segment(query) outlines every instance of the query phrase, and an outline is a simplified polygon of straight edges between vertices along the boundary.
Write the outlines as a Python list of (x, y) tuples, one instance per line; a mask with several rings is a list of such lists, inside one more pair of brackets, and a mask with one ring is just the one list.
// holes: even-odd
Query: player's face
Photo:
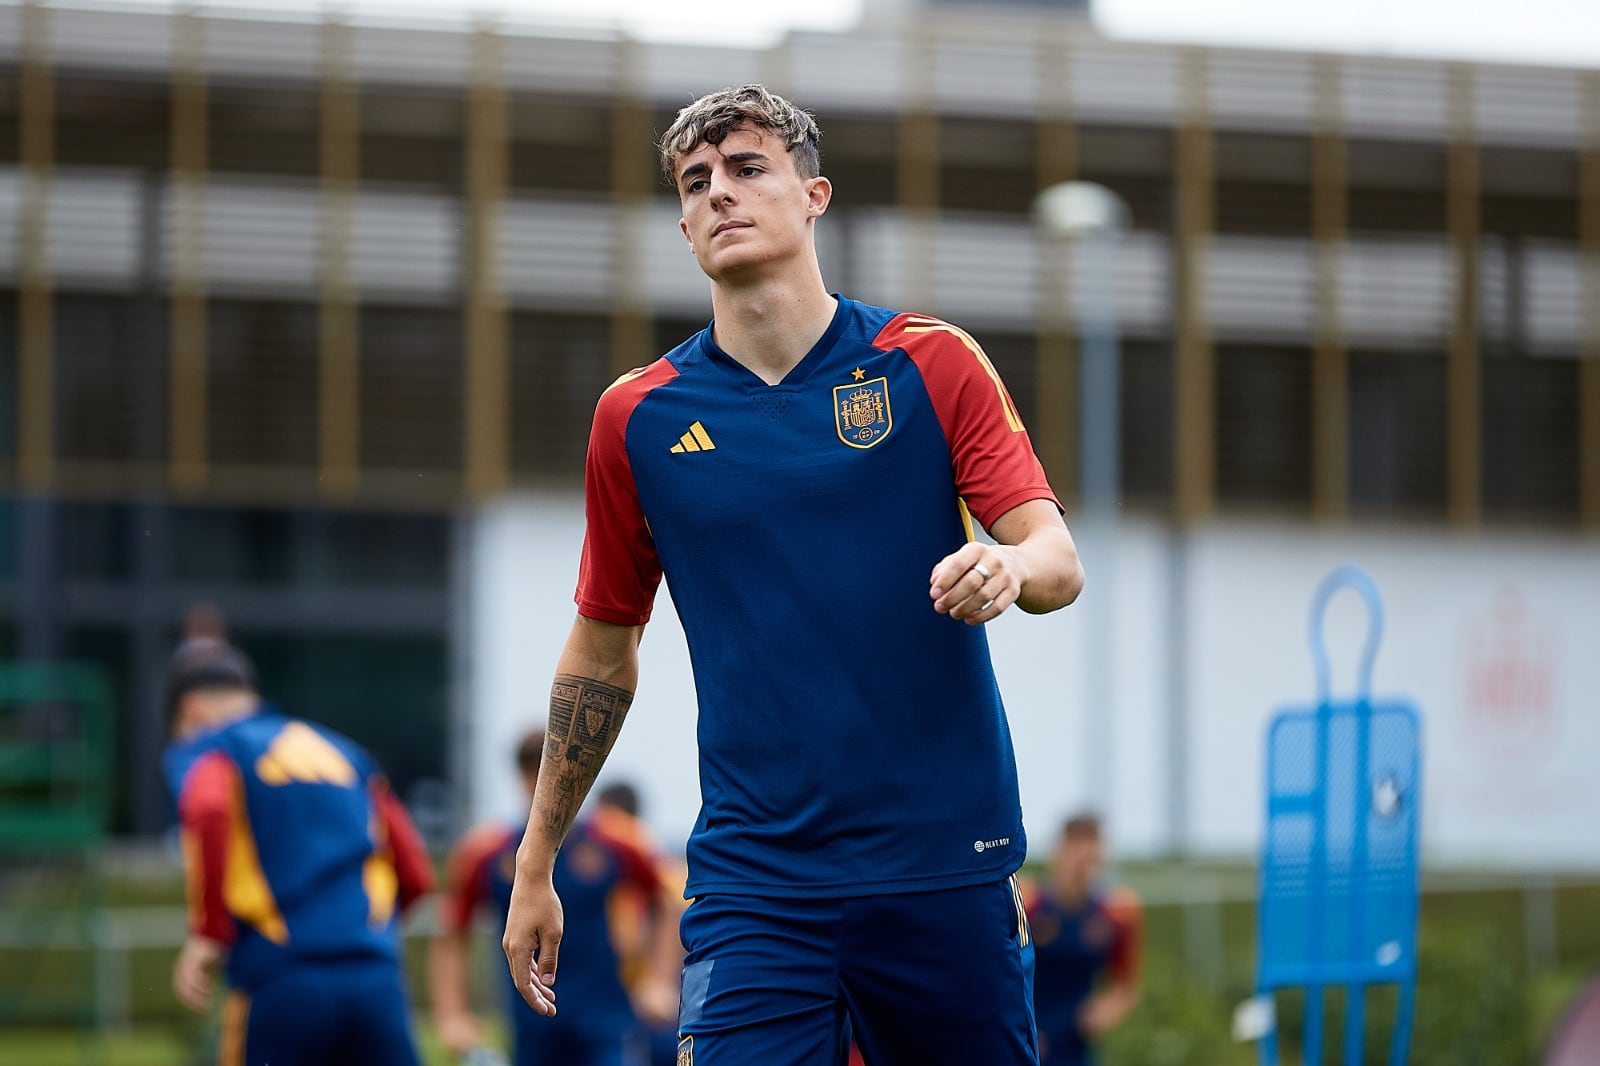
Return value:
[(1104, 867), (1104, 852), (1102, 842), (1098, 836), (1084, 835), (1061, 840), (1052, 859), (1051, 870), (1053, 879), (1060, 885), (1079, 891), (1087, 888), (1099, 879)]
[(737, 281), (740, 277), (767, 273), (812, 252), (811, 223), (825, 211), (832, 189), (826, 178), (801, 178), (791, 156), (779, 139), (751, 125), (736, 126), (718, 145), (703, 144), (675, 161), (674, 172), (683, 212), (680, 227), (702, 270), (714, 280)]

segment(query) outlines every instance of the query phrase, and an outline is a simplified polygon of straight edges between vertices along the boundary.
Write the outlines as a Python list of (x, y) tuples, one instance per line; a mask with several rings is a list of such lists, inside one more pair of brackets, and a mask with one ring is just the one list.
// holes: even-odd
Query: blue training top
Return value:
[(237, 932), (226, 961), (230, 985), (250, 990), (294, 963), (365, 957), (399, 960), (397, 881), (387, 828), (374, 791), (385, 788), (374, 761), (361, 747), (330, 730), (268, 711), (237, 719), (170, 746), (163, 757), (164, 777), (181, 806), (204, 789), (217, 794), (228, 823), (222, 894)]
[(1022, 502), (1054, 498), (1013, 403), (991, 363), (971, 336), (948, 323), (841, 299), (827, 332), (782, 382), (769, 386), (716, 346), (710, 328), (612, 385), (597, 404), (587, 460), (587, 533), (576, 601), (582, 616), (621, 625), (644, 624), (663, 572), (687, 636), (699, 700), (698, 738), (702, 807), (688, 847), (688, 896), (714, 892), (847, 896), (953, 887), (997, 879), (1018, 868), (1025, 854), (1014, 754), (983, 630), (934, 612), (928, 586), (933, 566), (972, 538), (971, 517), (986, 525)]

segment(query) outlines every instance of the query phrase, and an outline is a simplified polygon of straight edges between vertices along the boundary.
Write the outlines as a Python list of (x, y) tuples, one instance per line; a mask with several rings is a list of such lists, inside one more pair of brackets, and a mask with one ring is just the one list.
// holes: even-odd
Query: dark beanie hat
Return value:
[(224, 640), (213, 637), (198, 637), (186, 641), (178, 647), (169, 664), (164, 693), (164, 705), (169, 723), (175, 718), (179, 701), (186, 693), (201, 689), (213, 688), (255, 690), (257, 686), (255, 667), (247, 655)]

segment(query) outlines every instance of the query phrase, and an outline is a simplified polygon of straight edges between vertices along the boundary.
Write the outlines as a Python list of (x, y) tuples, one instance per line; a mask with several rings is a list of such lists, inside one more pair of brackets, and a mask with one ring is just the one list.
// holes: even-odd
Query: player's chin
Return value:
[(701, 268), (712, 280), (725, 284), (753, 280), (760, 278), (769, 266), (781, 257), (775, 250), (750, 241), (736, 246), (710, 250), (700, 261)]

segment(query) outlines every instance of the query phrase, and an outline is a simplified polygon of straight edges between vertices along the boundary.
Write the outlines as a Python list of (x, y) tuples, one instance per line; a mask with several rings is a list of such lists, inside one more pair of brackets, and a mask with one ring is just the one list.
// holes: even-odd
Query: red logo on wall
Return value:
[(1530, 613), (1522, 589), (1509, 584), (1498, 592), (1485, 618), (1468, 624), (1464, 632), (1465, 691), (1463, 705), (1470, 734), (1498, 760), (1509, 760), (1524, 764), (1541, 760), (1551, 752), (1560, 734), (1559, 708), (1554, 688), (1560, 648), (1558, 628)]

